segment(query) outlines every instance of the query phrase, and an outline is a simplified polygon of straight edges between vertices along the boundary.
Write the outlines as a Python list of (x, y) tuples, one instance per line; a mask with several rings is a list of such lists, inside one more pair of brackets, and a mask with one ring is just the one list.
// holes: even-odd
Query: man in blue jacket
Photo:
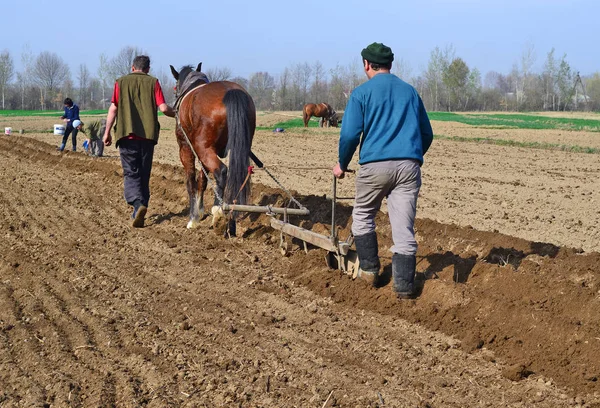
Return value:
[(80, 120), (79, 111), (79, 107), (75, 104), (73, 102), (71, 98), (65, 98), (64, 103), (64, 115), (61, 116), (61, 118), (65, 123), (65, 132), (62, 141), (61, 145), (56, 150), (62, 151), (64, 150), (69, 137), (72, 132), (72, 150), (76, 152), (76, 137), (78, 132), (77, 128), (72, 125), (75, 120)]
[(420, 97), (413, 87), (390, 73), (394, 56), (390, 48), (381, 43), (373, 43), (361, 51), (365, 72), (369, 80), (355, 89), (350, 96), (345, 112), (339, 143), (339, 162), (333, 169), (334, 176), (343, 178), (356, 148), (360, 145), (359, 161), (360, 167), (356, 180), (356, 193), (352, 229), (359, 260), (359, 277), (375, 286), (380, 268), (377, 237), (375, 230), (375, 217), (381, 206), (382, 201), (386, 197), (394, 244), (392, 250), (393, 289), (400, 299), (411, 298), (415, 295), (414, 281), (416, 266), (417, 243), (414, 234), (417, 199), (421, 184), (421, 174), (420, 167), (423, 163), (423, 157), (432, 143), (433, 134), (430, 122)]

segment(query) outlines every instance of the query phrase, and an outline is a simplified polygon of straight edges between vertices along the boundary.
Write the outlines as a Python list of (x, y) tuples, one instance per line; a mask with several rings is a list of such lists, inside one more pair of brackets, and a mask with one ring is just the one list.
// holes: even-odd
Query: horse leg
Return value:
[(205, 215), (204, 200), (204, 194), (206, 190), (208, 180), (204, 172), (205, 171), (200, 171), (198, 179), (198, 194), (197, 198), (198, 204), (198, 216), (200, 220), (204, 219)]
[[(205, 167), (206, 171), (212, 173), (216, 185), (214, 193), (214, 202), (211, 211), (213, 218), (211, 225), (212, 228), (220, 230), (222, 226), (225, 216), (222, 208), (224, 191), (226, 187), (228, 168), (223, 164), (214, 150), (205, 149), (200, 158)], [(227, 235), (227, 230), (225, 230), (223, 234)]]
[(215, 179), (216, 185), (216, 191), (213, 206), (222, 206), (223, 197), (227, 179), (228, 170), (226, 166), (221, 162), (218, 168), (212, 173)]
[[(225, 216), (222, 210), (222, 201), (227, 181), (228, 170), (226, 166), (221, 163), (218, 169), (213, 173), (216, 183), (216, 191), (212, 213), (213, 215), (213, 227)], [(225, 237), (229, 236), (231, 237), (236, 236), (236, 227), (235, 218), (236, 212), (232, 212), (227, 221), (227, 228), (223, 233)]]
[(200, 181), (199, 179), (197, 183), (195, 164), (193, 152), (187, 142), (181, 142), (178, 140), (180, 147), (180, 159), (184, 167), (186, 178), (186, 188), (188, 193), (190, 210), (189, 220), (187, 226), (188, 229), (196, 228), (199, 224), (199, 206), (201, 201), (198, 196), (198, 185)]

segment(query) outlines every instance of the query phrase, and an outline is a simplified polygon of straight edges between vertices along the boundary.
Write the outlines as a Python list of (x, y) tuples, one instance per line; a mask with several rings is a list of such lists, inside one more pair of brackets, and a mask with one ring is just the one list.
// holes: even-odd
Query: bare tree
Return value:
[(175, 91), (174, 93), (175, 82), (171, 72), (165, 73), (162, 68), (153, 75), (158, 79), (162, 89), (166, 101), (172, 104), (175, 100)]
[(534, 46), (530, 44), (528, 44), (523, 51), (521, 57), (521, 75), (522, 73), (520, 91), (519, 89), (517, 102), (520, 106), (524, 104), (527, 98), (528, 93), (528, 89), (532, 81), (531, 69), (535, 63), (536, 57), (535, 53)]
[(324, 102), (324, 98), (326, 97), (327, 88), (326, 86), (327, 84), (325, 76), (326, 74), (323, 66), (318, 60), (314, 65), (312, 70), (314, 79), (311, 86), (311, 90), (312, 100), (316, 103)]
[(78, 79), (79, 83), (79, 104), (82, 109), (87, 109), (87, 100), (88, 90), (90, 82), (90, 74), (88, 69), (85, 64), (81, 64), (79, 67)]
[(328, 101), (333, 108), (337, 110), (343, 110), (345, 107), (352, 91), (355, 88), (366, 80), (366, 77), (356, 68), (363, 66), (356, 60), (345, 67), (338, 65), (334, 69), (330, 70), (330, 77), (331, 79), (328, 88)]
[(40, 92), (40, 102), (44, 111), (48, 99), (52, 100), (57, 90), (63, 82), (69, 78), (70, 74), (69, 68), (57, 54), (44, 51), (37, 57), (33, 68), (34, 78), (34, 82), (39, 86)]
[(291, 74), (289, 68), (285, 68), (284, 72), (279, 76), (277, 84), (275, 109), (280, 110), (293, 110), (293, 101), (291, 97)]
[(590, 109), (596, 110), (600, 110), (600, 72), (595, 72), (591, 77), (587, 78), (582, 78), (585, 82), (585, 86), (588, 94), (591, 100), (592, 105)]
[[(62, 107), (64, 99), (68, 97), (73, 99), (75, 94), (74, 89), (74, 84), (71, 78), (69, 76), (63, 83), (59, 90), (53, 94), (52, 104), (56, 107)], [(79, 100), (75, 102), (79, 105)]]
[(134, 58), (139, 55), (147, 55), (143, 50), (137, 47), (127, 46), (123, 47), (117, 55), (111, 59), (109, 66), (109, 70), (111, 79), (115, 80), (120, 77), (125, 75), (130, 74), (133, 63)]
[(8, 50), (6, 50), (0, 54), (0, 85), (2, 96), (2, 109), (5, 109), (5, 92), (7, 84), (9, 83), (14, 75), (14, 64), (11, 56)]
[(410, 78), (411, 74), (411, 69), (410, 64), (403, 58), (399, 59), (394, 61), (392, 65), (392, 72), (397, 76), (402, 79), (406, 82), (411, 83), (414, 81)]
[(238, 76), (231, 78), (230, 81), (236, 83), (241, 86), (245, 89), (248, 89), (249, 83), (248, 79), (240, 76)]
[(312, 69), (308, 63), (304, 63), (300, 64), (297, 64), (294, 69), (294, 81), (301, 93), (301, 104), (302, 106), (307, 103), (309, 86), (310, 86), (310, 80), (312, 73)]
[[(88, 88), (89, 94), (89, 99), (90, 109), (104, 108), (101, 100), (103, 93), (101, 81), (97, 78), (92, 77)], [(100, 104), (97, 103), (100, 102)]]
[(25, 96), (30, 87), (32, 75), (34, 60), (33, 54), (29, 46), (25, 44), (23, 51), (21, 55), (21, 63), (23, 67), (23, 71), (17, 75), (18, 79), (21, 96), (21, 109), (25, 109)]
[(268, 72), (257, 72), (250, 76), (248, 87), (248, 92), (253, 98), (257, 109), (262, 110), (269, 110), (273, 108), (273, 92), (275, 88), (275, 82), (273, 77)]
[(232, 70), (226, 67), (214, 67), (216, 68), (211, 68), (206, 71), (206, 74), (211, 82), (220, 81), (230, 80), (232, 76)]
[(367, 78), (364, 72), (364, 68), (363, 61), (361, 57), (354, 57), (351, 63), (347, 66), (346, 73), (348, 85), (348, 89), (353, 89), (365, 82)]
[(468, 78), (466, 89), (466, 97), (465, 104), (463, 110), (469, 110), (469, 101), (476, 101), (481, 93), (481, 73), (477, 68), (473, 68), (470, 72)]
[(544, 101), (543, 105), (544, 109), (556, 110), (556, 83), (558, 72), (557, 62), (554, 56), (555, 49), (553, 47), (547, 54), (546, 61), (544, 65), (544, 70), (542, 74), (545, 91)]
[(108, 81), (111, 76), (110, 71), (110, 67), (107, 56), (105, 54), (101, 54), (99, 58), (99, 66), (97, 72), (101, 87), (101, 106), (104, 110), (106, 107), (106, 90), (108, 85)]
[(454, 57), (455, 52), (452, 45), (448, 45), (442, 50), (437, 46), (431, 53), (430, 58), (425, 76), (427, 83), (431, 105), (429, 108), (435, 111), (440, 110), (442, 100), (446, 90), (443, 83), (443, 77)]

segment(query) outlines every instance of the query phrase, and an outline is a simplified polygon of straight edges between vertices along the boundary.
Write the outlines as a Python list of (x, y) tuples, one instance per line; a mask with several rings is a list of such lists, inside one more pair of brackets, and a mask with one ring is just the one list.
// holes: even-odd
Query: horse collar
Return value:
[(185, 98), (195, 90), (207, 85), (207, 83), (203, 83), (201, 84), (196, 86), (180, 94), (177, 98), (174, 105), (175, 109), (178, 110), (181, 104)]

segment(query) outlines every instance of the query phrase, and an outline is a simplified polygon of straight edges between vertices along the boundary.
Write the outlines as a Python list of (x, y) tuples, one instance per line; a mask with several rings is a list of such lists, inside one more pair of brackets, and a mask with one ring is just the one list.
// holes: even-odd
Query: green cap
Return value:
[(362, 50), (361, 55), (363, 58), (370, 62), (379, 64), (383, 65), (387, 65), (391, 63), (394, 59), (394, 55), (390, 47), (386, 46), (382, 43), (374, 42)]

